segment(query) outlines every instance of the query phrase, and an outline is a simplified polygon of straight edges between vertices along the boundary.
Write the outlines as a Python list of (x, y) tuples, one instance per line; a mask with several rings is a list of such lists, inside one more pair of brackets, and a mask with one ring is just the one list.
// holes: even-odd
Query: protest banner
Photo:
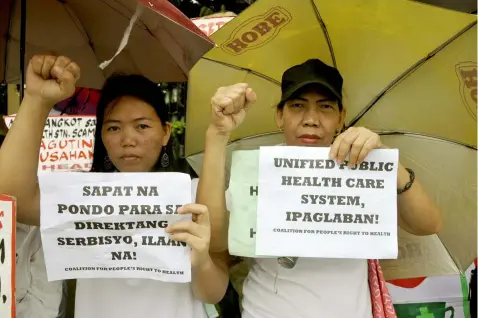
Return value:
[[(39, 171), (43, 171), (47, 170), (54, 171), (68, 171), (77, 170), (90, 171), (93, 155), (94, 138), (96, 123), (96, 116), (76, 116), (64, 115), (62, 116), (49, 116), (45, 124), (40, 150), (39, 161)], [(16, 116), (4, 116), (6, 126), (10, 129)]]
[(222, 27), (227, 23), (235, 17), (231, 16), (226, 16), (222, 17), (218, 16), (219, 17), (213, 17), (195, 18), (191, 19), (192, 21), (205, 35), (210, 36)]
[(257, 202), (259, 169), (259, 150), (239, 150), (232, 153), (231, 173), (228, 190), (228, 206), (230, 213), (228, 241), (229, 253), (233, 255), (245, 257), (255, 257), (256, 241)]
[(15, 235), (16, 213), (16, 206), (15, 201), (13, 198), (0, 194), (0, 317), (11, 318), (15, 317), (15, 254)]
[(191, 202), (191, 180), (189, 175), (180, 173), (97, 173), (41, 172), (39, 178), (41, 197), (41, 231), (48, 277), (49, 281), (65, 279), (84, 278), (142, 278), (173, 282), (189, 282), (191, 278), (190, 248), (184, 243), (171, 240), (164, 230), (168, 225), (183, 219), (190, 219), (191, 215), (179, 215), (176, 210), (183, 205)]
[(373, 259), (392, 259), (398, 257), (397, 210), (397, 180), (398, 150), (374, 150), (367, 156), (366, 161), (352, 168), (347, 168), (347, 162), (340, 164), (328, 158), (330, 149), (318, 147), (274, 147), (260, 147), (257, 216), (256, 254), (267, 256), (284, 256)]

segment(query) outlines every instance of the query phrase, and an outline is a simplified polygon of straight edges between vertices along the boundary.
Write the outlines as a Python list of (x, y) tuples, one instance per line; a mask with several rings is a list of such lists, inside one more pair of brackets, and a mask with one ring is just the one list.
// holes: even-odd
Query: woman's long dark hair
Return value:
[[(152, 106), (160, 119), (163, 126), (167, 123), (169, 116), (163, 93), (159, 86), (145, 77), (140, 75), (134, 75), (114, 74), (107, 79), (101, 91), (96, 111), (96, 124), (94, 150), (91, 172), (114, 172), (116, 169), (109, 159), (107, 152), (102, 140), (102, 127), (107, 106), (124, 96), (129, 96), (137, 98), (147, 103)], [(171, 153), (171, 142), (162, 150), (152, 171), (168, 171), (172, 169), (174, 165)], [(169, 155), (169, 167), (162, 167), (161, 162), (161, 158), (165, 152)]]

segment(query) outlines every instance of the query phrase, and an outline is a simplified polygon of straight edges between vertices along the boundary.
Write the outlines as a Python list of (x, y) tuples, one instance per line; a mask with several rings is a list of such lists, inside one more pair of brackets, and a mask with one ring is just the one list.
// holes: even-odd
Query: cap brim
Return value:
[(327, 82), (318, 80), (310, 80), (312, 81), (307, 81), (303, 82), (291, 87), (286, 91), (282, 94), (281, 103), (280, 101), (281, 104), (286, 102), (286, 101), (291, 99), (297, 92), (306, 86), (311, 85), (318, 85), (323, 87), (329, 91), (334, 96), (330, 96), (337, 98), (337, 100), (341, 102), (342, 100), (341, 94), (340, 94), (330, 85)]

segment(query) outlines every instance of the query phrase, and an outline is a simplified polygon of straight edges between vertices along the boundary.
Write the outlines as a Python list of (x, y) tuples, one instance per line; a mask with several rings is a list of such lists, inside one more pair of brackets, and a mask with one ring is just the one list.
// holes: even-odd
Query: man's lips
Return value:
[(302, 143), (311, 144), (315, 144), (319, 142), (320, 138), (318, 135), (312, 134), (304, 134), (300, 136), (299, 135), (299, 139)]

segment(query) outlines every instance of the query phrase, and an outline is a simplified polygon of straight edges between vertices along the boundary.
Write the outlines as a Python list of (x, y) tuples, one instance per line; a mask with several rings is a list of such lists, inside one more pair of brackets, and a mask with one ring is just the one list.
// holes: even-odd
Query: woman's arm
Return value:
[(247, 111), (256, 100), (256, 96), (252, 89), (245, 83), (240, 83), (231, 86), (219, 88), (211, 100), (212, 116), (211, 124), (207, 130), (206, 135), (205, 148), (202, 169), (200, 175), (198, 189), (196, 198), (196, 202), (207, 206), (210, 212), (211, 228), (211, 235), (210, 252), (222, 252), (227, 250), (228, 238), (229, 214), (226, 207), (225, 194), (225, 177), (227, 145), (231, 132), (241, 124), (245, 118)]
[(227, 250), (228, 246), (228, 237), (229, 215), (226, 208), (225, 191), (226, 148), (229, 138), (229, 134), (220, 132), (218, 129), (211, 125), (208, 129), (206, 133), (205, 150), (203, 159), (203, 163), (200, 175), (196, 199), (197, 203), (202, 204), (208, 207), (210, 215), (211, 229), (211, 233), (210, 252), (221, 252)]
[[(414, 235), (431, 235), (440, 231), (442, 224), (441, 214), (439, 210), (426, 193), (418, 181), (415, 180), (410, 188), (406, 191), (398, 195), (398, 224), (401, 228)], [(350, 127), (336, 138), (330, 150), (330, 158), (331, 158), (343, 163), (349, 153), (349, 165), (352, 166), (363, 161), (371, 150), (376, 149), (388, 149), (388, 147), (382, 144), (379, 135), (364, 127)], [(397, 170), (397, 188), (402, 189), (411, 181), (409, 172), (400, 164)]]
[(164, 231), (169, 234), (170, 239), (187, 243), (191, 250), (191, 258), (192, 288), (195, 298), (203, 302), (213, 304), (218, 302), (222, 299), (226, 292), (228, 284), (228, 280), (227, 261), (228, 257), (227, 253), (210, 253), (210, 247), (211, 227), (208, 208), (200, 204), (187, 204), (177, 210), (179, 214), (191, 214), (193, 219), (185, 219), (169, 225)]
[[(440, 231), (442, 224), (442, 220), (440, 211), (424, 190), (419, 182), (415, 180), (410, 188), (406, 191), (398, 195), (398, 223), (400, 227), (411, 234), (423, 236), (435, 234)], [(397, 185), (398, 189), (403, 189), (410, 180), (410, 173), (401, 165), (398, 166), (398, 172)]]
[(37, 176), (39, 152), (45, 122), (49, 114), (48, 107), (42, 107), (41, 100), (35, 98), (26, 93), (15, 119), (13, 125), (6, 136), (5, 140), (0, 150), (0, 193), (10, 195), (16, 197), (17, 201), (17, 220), (22, 223), (32, 225), (39, 225), (40, 221), (40, 195)]
[(222, 300), (227, 290), (229, 282), (229, 255), (227, 251), (220, 253), (210, 253), (210, 260), (202, 265), (192, 269), (192, 287), (195, 298), (209, 304), (215, 304)]
[(34, 56), (29, 63), (26, 74), (26, 93), (12, 127), (8, 133), (0, 150), (0, 193), (16, 197), (18, 210), (17, 214), (19, 222), (32, 225), (40, 225), (40, 196), (37, 175), (40, 146), (45, 122), (52, 107), (58, 102), (72, 95), (75, 89), (75, 84), (80, 75), (80, 70), (78, 66), (66, 57), (44, 56)]

